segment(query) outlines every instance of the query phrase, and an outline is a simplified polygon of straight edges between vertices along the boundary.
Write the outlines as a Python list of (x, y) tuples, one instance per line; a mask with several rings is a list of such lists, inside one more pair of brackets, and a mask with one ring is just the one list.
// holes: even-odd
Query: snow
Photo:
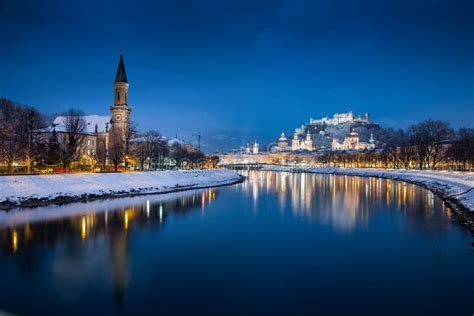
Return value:
[(352, 168), (311, 167), (272, 166), (261, 169), (266, 170), (292, 172), (305, 172), (323, 174), (348, 175), (352, 176), (373, 177), (383, 178), (408, 182), (422, 186), (438, 194), (444, 198), (455, 202), (471, 212), (474, 212), (474, 173), (470, 172), (440, 171), (416, 170), (390, 169)]
[(121, 173), (97, 173), (42, 175), (20, 176), (0, 176), (0, 204), (11, 204), (19, 206), (33, 201), (52, 202), (56, 199), (65, 198), (81, 199), (91, 197), (102, 197), (135, 194), (166, 193), (186, 189), (192, 189), (230, 184), (239, 181), (242, 177), (235, 172), (225, 169), (218, 169), (214, 170), (164, 171)]
[[(106, 127), (108, 123), (108, 128), (110, 131), (111, 123), (111, 116), (87, 115), (89, 116), (82, 116), (86, 123), (85, 134), (95, 134), (95, 126), (97, 125), (98, 129), (98, 133), (105, 133), (107, 129)], [(67, 117), (65, 116), (57, 116), (54, 120), (52, 126), (46, 128), (40, 131), (52, 132), (54, 129), (57, 132), (66, 132), (65, 124)]]

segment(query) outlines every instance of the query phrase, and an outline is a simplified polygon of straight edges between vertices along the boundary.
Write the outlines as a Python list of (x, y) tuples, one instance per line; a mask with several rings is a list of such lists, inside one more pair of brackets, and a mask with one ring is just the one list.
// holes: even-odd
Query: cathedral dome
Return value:
[(282, 132), (279, 139), (277, 140), (280, 141), (287, 141), (287, 139), (284, 133), (285, 132)]

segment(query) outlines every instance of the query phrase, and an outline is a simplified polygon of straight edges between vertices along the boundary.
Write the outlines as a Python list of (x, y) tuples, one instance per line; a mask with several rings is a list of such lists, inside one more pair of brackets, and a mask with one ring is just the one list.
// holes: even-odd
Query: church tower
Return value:
[(300, 143), (298, 133), (295, 131), (292, 141), (292, 151), (296, 151), (300, 150)]
[(116, 150), (121, 149), (125, 149), (126, 136), (129, 130), (131, 109), (128, 104), (128, 89), (129, 85), (127, 79), (123, 57), (121, 53), (114, 84), (114, 104), (111, 108), (112, 115), (111, 120), (112, 126), (110, 132), (110, 148)]
[(313, 150), (313, 143), (309, 130), (308, 131), (306, 137), (305, 144), (306, 150), (311, 151)]

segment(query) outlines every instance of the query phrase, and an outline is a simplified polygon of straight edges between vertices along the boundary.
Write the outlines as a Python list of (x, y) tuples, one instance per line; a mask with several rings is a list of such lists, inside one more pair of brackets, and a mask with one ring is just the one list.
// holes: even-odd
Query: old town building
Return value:
[(353, 131), (347, 135), (341, 144), (337, 138), (333, 139), (331, 146), (332, 151), (355, 150), (370, 150), (375, 149), (375, 141), (372, 134), (371, 134), (369, 142), (360, 142), (359, 135), (357, 132)]

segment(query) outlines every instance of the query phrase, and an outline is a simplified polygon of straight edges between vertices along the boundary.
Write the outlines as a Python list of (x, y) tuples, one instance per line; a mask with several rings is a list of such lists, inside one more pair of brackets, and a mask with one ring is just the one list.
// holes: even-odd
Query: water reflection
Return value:
[(90, 251), (99, 250), (101, 258), (95, 258), (110, 268), (110, 276), (81, 274), (79, 278), (100, 280), (108, 279), (112, 284), (114, 293), (117, 303), (121, 304), (129, 278), (128, 266), (129, 254), (129, 239), (134, 229), (141, 230), (148, 228), (159, 230), (167, 221), (169, 217), (186, 213), (198, 209), (203, 210), (217, 198), (218, 192), (214, 189), (201, 190), (127, 199), (126, 207), (123, 206), (125, 199), (120, 199), (87, 203), (80, 203), (71, 205), (46, 207), (30, 210), (19, 210), (8, 212), (2, 212), (0, 218), (0, 260), (5, 260), (12, 256), (17, 257), (14, 261), (18, 269), (30, 275), (40, 268), (45, 259), (44, 252), (50, 250), (56, 252), (55, 269), (56, 276), (70, 286), (76, 278), (74, 271), (87, 271)]
[[(442, 315), (473, 310), (468, 295), (474, 291), (472, 277), (466, 272), (474, 263), (469, 244), (473, 241), (451, 219), (451, 211), (432, 193), (416, 186), (395, 181), (370, 178), (249, 171), (245, 173), (249, 180), (233, 186), (160, 195), (154, 195), (0, 212), (0, 309), (20, 314), (70, 315), (99, 314), (190, 314), (237, 315), (293, 315), (312, 315), (317, 310), (325, 314), (379, 314), (381, 306), (392, 306), (394, 314), (403, 314), (402, 306), (419, 314)], [(443, 293), (443, 300), (435, 300), (446, 305), (446, 309), (431, 306), (433, 292)], [(338, 304), (342, 293), (351, 293), (344, 296), (345, 304)]]
[[(282, 172), (264, 172), (253, 170), (241, 171), (249, 179), (241, 185), (244, 191), (251, 195), (256, 205), (260, 192), (277, 194), (278, 200), (278, 208), (282, 213), (286, 210), (291, 212), (293, 216), (330, 225), (340, 231), (351, 231), (358, 227), (366, 227), (371, 216), (375, 216), (377, 212), (395, 211), (405, 213), (411, 212), (411, 216), (407, 214), (407, 220), (415, 225), (422, 224), (422, 229), (443, 229), (449, 221), (453, 212), (439, 199), (431, 192), (412, 184), (396, 181), (377, 178), (368, 178), (348, 176), (322, 175), (302, 173), (298, 174)], [(434, 210), (440, 208), (444, 211), (436, 215), (440, 221), (430, 221), (429, 218), (435, 215)], [(422, 212), (422, 216), (415, 215), (416, 212)], [(423, 218), (423, 224), (419, 221)]]

